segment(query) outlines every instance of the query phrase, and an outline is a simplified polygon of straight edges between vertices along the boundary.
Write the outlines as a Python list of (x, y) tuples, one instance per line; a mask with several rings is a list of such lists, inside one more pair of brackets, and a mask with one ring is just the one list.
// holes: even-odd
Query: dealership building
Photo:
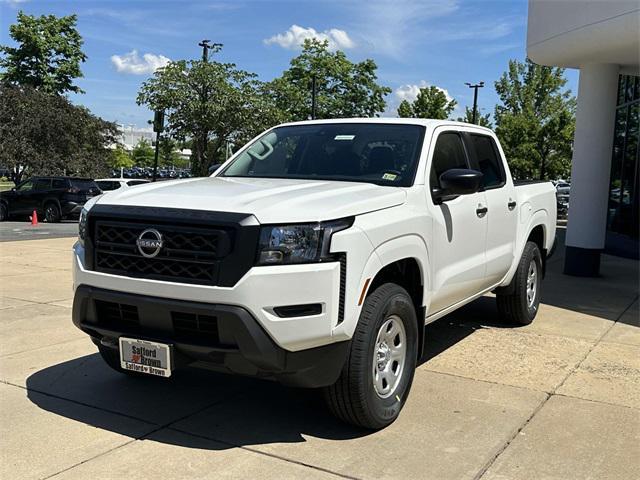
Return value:
[(637, 259), (639, 254), (639, 203), (640, 77), (640, 2), (623, 0), (529, 0), (527, 43), (527, 56), (536, 63), (543, 65), (579, 69), (576, 121), (571, 177), (570, 204), (566, 238), (565, 273), (582, 276), (597, 276), (600, 269), (600, 256), (603, 251)]

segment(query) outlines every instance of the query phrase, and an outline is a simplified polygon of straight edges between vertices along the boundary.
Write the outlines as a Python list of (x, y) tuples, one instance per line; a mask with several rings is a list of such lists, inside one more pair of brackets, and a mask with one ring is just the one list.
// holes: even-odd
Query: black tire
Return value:
[(114, 348), (110, 348), (99, 344), (98, 346), (99, 352), (106, 364), (114, 370), (120, 373), (128, 376), (140, 378), (144, 378), (153, 377), (152, 375), (149, 375), (124, 369), (121, 367), (118, 349)]
[[(335, 384), (324, 389), (325, 400), (332, 413), (344, 422), (370, 429), (380, 429), (392, 423), (398, 416), (409, 394), (417, 361), (418, 337), (416, 312), (410, 296), (401, 286), (387, 282), (374, 290), (365, 300), (355, 332), (351, 342), (349, 354), (339, 378)], [(374, 385), (374, 354), (379, 361), (377, 339), (384, 325), (388, 325), (391, 318), (395, 321), (402, 322), (406, 343), (404, 364), (388, 397), (384, 398), (378, 394)], [(397, 362), (391, 362), (391, 369)], [(393, 337), (395, 342), (398, 337)]]
[(7, 207), (4, 203), (0, 203), (0, 222), (6, 221), (8, 218), (8, 212)]
[[(532, 242), (527, 242), (524, 249), (517, 269), (512, 282), (513, 292), (509, 294), (497, 294), (496, 298), (499, 312), (504, 320), (509, 323), (520, 325), (528, 325), (533, 321), (538, 311), (540, 300), (542, 273), (542, 258), (541, 253), (536, 243)], [(533, 300), (531, 300), (530, 292), (530, 288), (532, 284), (530, 276), (532, 265), (535, 265), (535, 289), (533, 292)]]
[(61, 218), (61, 214), (60, 209), (57, 204), (53, 202), (50, 202), (44, 205), (44, 213), (45, 221), (49, 223), (56, 223), (60, 222)]

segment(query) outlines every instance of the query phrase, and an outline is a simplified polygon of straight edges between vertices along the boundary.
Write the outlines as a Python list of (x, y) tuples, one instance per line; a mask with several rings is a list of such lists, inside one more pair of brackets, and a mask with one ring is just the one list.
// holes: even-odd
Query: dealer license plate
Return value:
[(119, 337), (119, 346), (121, 367), (124, 369), (141, 373), (165, 377), (171, 377), (171, 345), (124, 337)]

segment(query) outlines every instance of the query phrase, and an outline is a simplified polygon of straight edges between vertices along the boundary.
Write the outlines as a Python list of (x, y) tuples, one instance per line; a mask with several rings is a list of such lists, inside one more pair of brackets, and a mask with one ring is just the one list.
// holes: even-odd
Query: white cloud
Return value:
[(0, 3), (5, 3), (11, 6), (16, 6), (27, 2), (30, 0), (0, 0)]
[(149, 74), (154, 72), (159, 68), (166, 66), (170, 62), (169, 58), (162, 55), (158, 55), (150, 53), (144, 53), (141, 58), (136, 50), (132, 50), (132, 51), (123, 55), (112, 55), (111, 60), (117, 71), (121, 73), (127, 73), (137, 75)]
[[(397, 110), (401, 102), (404, 100), (411, 102), (415, 101), (421, 89), (432, 85), (422, 79), (418, 84), (404, 84), (394, 90), (390, 97), (387, 98), (387, 107), (383, 115), (387, 117), (397, 117)], [(448, 101), (454, 100), (453, 98), (445, 88), (436, 87), (444, 93)], [(458, 104), (451, 115), (455, 116), (459, 109), (459, 105)]]
[(278, 34), (264, 40), (264, 43), (268, 45), (275, 44), (287, 49), (299, 49), (305, 40), (314, 38), (323, 41), (328, 41), (330, 50), (346, 49), (355, 48), (355, 43), (344, 30), (334, 28), (319, 32), (312, 28), (306, 28), (294, 24), (288, 30), (283, 33)]
[[(399, 104), (403, 99), (411, 102), (415, 101), (421, 89), (432, 86), (423, 80), (418, 84), (409, 84), (403, 85), (397, 88), (394, 92), (394, 94)], [(448, 101), (454, 100), (453, 99), (447, 90), (439, 87), (436, 87), (444, 93)]]

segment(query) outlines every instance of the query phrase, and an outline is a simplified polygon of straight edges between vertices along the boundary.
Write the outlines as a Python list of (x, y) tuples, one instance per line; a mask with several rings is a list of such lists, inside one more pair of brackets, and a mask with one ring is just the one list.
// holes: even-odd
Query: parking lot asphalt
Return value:
[(640, 326), (638, 308), (638, 262), (603, 256), (602, 277), (585, 279), (561, 275), (562, 249), (550, 260), (539, 316), (531, 326), (516, 328), (498, 323), (494, 299), (487, 296), (426, 327), (428, 349), (418, 369), (408, 403), (397, 422), (376, 433), (345, 426), (329, 415), (316, 392), (285, 388), (270, 382), (188, 370), (176, 373), (171, 379), (129, 378), (111, 371), (102, 361), (91, 341), (71, 324), (71, 237), (0, 243), (0, 478), (217, 478), (346, 478), (497, 479), (640, 478)]
[(65, 220), (59, 223), (51, 223), (41, 222), (36, 226), (32, 226), (30, 222), (27, 218), (25, 221), (10, 221), (0, 222), (0, 242), (49, 238), (77, 237), (78, 231), (78, 222), (71, 220)]

